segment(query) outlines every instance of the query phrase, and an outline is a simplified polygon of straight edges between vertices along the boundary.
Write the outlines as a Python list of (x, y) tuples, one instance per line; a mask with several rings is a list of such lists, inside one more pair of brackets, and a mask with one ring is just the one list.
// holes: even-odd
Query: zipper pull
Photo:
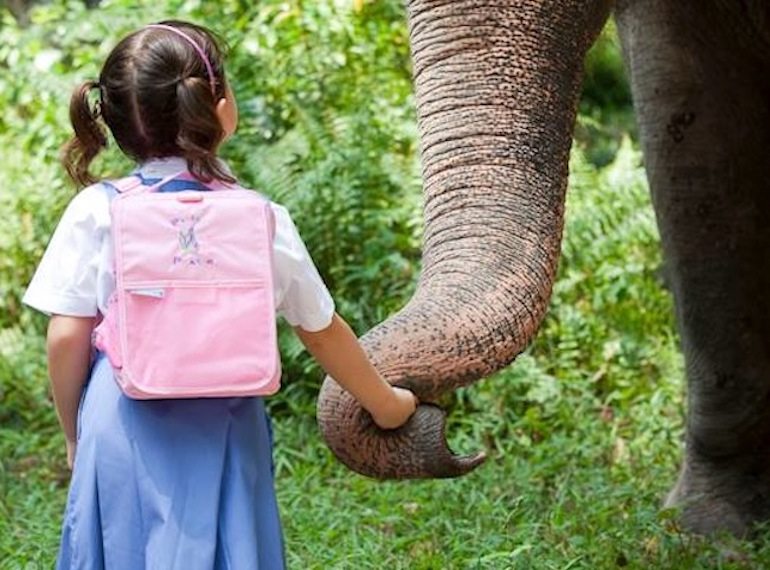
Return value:
[(127, 292), (133, 295), (143, 296), (157, 298), (164, 298), (165, 294), (164, 289), (160, 288), (143, 288), (139, 289), (128, 289)]

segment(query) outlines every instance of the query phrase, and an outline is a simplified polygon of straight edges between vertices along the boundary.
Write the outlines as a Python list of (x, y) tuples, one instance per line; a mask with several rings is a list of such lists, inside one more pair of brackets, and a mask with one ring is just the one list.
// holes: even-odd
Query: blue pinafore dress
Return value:
[[(284, 566), (283, 542), (273, 480), (270, 425), (262, 398), (221, 398), (158, 400), (134, 400), (124, 396), (116, 383), (110, 363), (103, 354), (97, 353), (79, 407), (77, 452), (65, 511), (57, 570), (281, 570)], [(171, 181), (161, 191), (188, 189), (194, 182)]]

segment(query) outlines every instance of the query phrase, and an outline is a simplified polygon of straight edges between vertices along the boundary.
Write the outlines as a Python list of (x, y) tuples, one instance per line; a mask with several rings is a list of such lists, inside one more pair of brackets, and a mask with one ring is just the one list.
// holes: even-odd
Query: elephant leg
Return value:
[(674, 297), (688, 381), (688, 411), (685, 455), (679, 479), (668, 497), (668, 504), (680, 507), (685, 528), (701, 534), (725, 529), (737, 535), (746, 535), (752, 523), (770, 519), (770, 112), (769, 13), (766, 5), (752, 0), (730, 3), (712, 0), (620, 0), (616, 13), (624, 52), (630, 74), (651, 190), (664, 250), (664, 258)]

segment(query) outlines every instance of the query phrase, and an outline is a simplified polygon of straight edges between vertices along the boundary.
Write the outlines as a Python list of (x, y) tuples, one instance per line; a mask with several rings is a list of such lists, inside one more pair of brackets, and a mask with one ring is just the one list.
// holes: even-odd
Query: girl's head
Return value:
[[(222, 50), (215, 35), (203, 27), (181, 21), (166, 21), (159, 24), (147, 26), (125, 37), (110, 53), (100, 73), (98, 81), (87, 81), (74, 91), (70, 105), (70, 115), (75, 135), (64, 148), (63, 161), (70, 176), (79, 184), (90, 184), (94, 179), (88, 170), (91, 161), (108, 143), (101, 121), (105, 122), (122, 152), (138, 162), (169, 156), (181, 156), (186, 159), (191, 173), (203, 181), (209, 181), (215, 178), (229, 182), (234, 181), (216, 159), (216, 150), (220, 143), (236, 129), (237, 111), (232, 93), (226, 84)], [(95, 106), (89, 103), (90, 96), (96, 90), (98, 102)]]

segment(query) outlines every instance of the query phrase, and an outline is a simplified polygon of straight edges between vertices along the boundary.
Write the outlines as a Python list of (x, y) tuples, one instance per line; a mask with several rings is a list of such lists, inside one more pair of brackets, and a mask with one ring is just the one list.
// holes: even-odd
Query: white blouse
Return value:
[[(97, 312), (105, 313), (108, 299), (115, 288), (109, 203), (116, 191), (108, 185), (98, 183), (84, 189), (73, 198), (63, 214), (23, 299), (24, 303), (45, 313), (75, 316), (96, 316)], [(330, 324), (335, 309), (333, 299), (321, 278), (286, 208), (280, 205), (271, 203), (276, 223), (274, 242), (274, 265), (275, 299), (278, 312), (293, 326), (298, 326), (310, 332), (322, 330)], [(183, 158), (175, 157), (147, 161), (137, 170), (145, 178), (163, 178), (184, 170), (187, 166)]]

